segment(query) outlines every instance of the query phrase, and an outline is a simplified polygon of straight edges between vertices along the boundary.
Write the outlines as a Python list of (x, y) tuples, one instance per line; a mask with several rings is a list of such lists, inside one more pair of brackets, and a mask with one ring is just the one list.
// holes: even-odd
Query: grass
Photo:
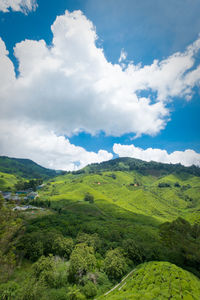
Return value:
[(9, 189), (7, 188), (13, 189), (15, 184), (17, 183), (18, 179), (15, 175), (5, 173), (1, 172), (0, 173), (0, 190), (2, 191), (6, 191)]

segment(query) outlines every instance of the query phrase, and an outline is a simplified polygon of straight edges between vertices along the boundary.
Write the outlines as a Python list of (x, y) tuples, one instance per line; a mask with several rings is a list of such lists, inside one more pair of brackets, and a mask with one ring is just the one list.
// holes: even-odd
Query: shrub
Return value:
[(19, 285), (15, 282), (13, 281), (11, 281), (4, 284), (1, 284), (0, 287), (0, 299), (2, 300), (15, 299), (19, 299), (20, 289)]
[(89, 193), (85, 193), (87, 194), (85, 195), (84, 200), (89, 202), (92, 203), (94, 202), (94, 196)]
[(88, 298), (92, 298), (96, 296), (97, 294), (97, 289), (95, 284), (90, 281), (83, 287), (82, 291), (83, 290), (84, 295)]

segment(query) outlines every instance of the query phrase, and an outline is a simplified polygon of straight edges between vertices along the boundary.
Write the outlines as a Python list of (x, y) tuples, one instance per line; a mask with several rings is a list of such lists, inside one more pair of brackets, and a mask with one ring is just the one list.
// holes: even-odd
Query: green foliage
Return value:
[(105, 295), (101, 298), (107, 300), (134, 299), (139, 300), (147, 299), (151, 300), (156, 299), (199, 299), (200, 291), (200, 280), (196, 277), (190, 273), (174, 265), (167, 262), (151, 262), (140, 265), (113, 291), (106, 296)]
[(159, 188), (163, 188), (170, 187), (170, 183), (164, 182), (160, 182), (158, 185)]
[(46, 300), (44, 299), (53, 300), (69, 300), (69, 298), (67, 294), (67, 289), (65, 288), (61, 288), (59, 289), (48, 289), (46, 295), (44, 295), (43, 299)]
[(95, 196), (91, 195), (89, 192), (85, 194), (84, 199), (84, 200), (89, 202), (92, 203), (94, 202), (94, 197)]
[(55, 237), (52, 247), (53, 253), (62, 257), (69, 258), (70, 255), (72, 251), (74, 246), (73, 239), (71, 238), (67, 238), (60, 236), (56, 236), (58, 237)]
[(0, 299), (3, 300), (10, 300), (19, 299), (20, 293), (20, 287), (17, 283), (13, 281), (10, 281), (6, 283), (0, 285)]
[(87, 272), (91, 271), (95, 268), (96, 264), (96, 259), (94, 255), (94, 249), (91, 247), (87, 246), (87, 244), (83, 243), (79, 244), (77, 244), (70, 257), (70, 261), (69, 274), (71, 280), (74, 281), (79, 281)]
[(166, 222), (160, 226), (160, 235), (162, 240), (164, 244), (168, 246), (172, 254), (175, 255), (174, 260), (178, 263), (183, 266), (188, 266), (194, 268), (200, 272), (200, 225), (196, 224), (192, 225), (184, 219), (179, 217), (175, 221), (171, 222)]
[(126, 239), (128, 240), (124, 240), (122, 246), (124, 250), (124, 252), (128, 257), (128, 258), (132, 260), (135, 265), (139, 264), (139, 263), (143, 262), (144, 258), (144, 250), (140, 247), (137, 244), (133, 239)]
[(23, 159), (11, 158), (3, 156), (0, 156), (0, 172), (15, 174), (16, 175), (27, 178), (40, 178), (47, 179), (56, 175), (56, 172), (53, 170), (47, 169), (43, 167), (40, 166), (34, 162), (28, 159)]
[(30, 233), (28, 233), (22, 236), (19, 240), (17, 244), (17, 248), (20, 252), (24, 254), (25, 257), (33, 261), (35, 261), (43, 255), (47, 255), (51, 254), (58, 255), (62, 257), (69, 258), (73, 248), (73, 242), (72, 238), (67, 238), (63, 237), (63, 235), (59, 233), (54, 230), (50, 231), (43, 231), (38, 229), (40, 228), (37, 228), (37, 230)]
[(100, 248), (101, 242), (99, 237), (97, 233), (92, 234), (88, 234), (83, 232), (81, 232), (77, 235), (76, 240), (76, 241), (79, 245), (79, 243), (85, 243), (89, 246), (93, 247), (95, 250)]
[(23, 283), (22, 289), (19, 298), (16, 300), (35, 300), (42, 299), (42, 297), (46, 289), (46, 288), (45, 284), (41, 281), (37, 280), (35, 280), (35, 278), (28, 277)]
[[(195, 176), (200, 176), (200, 170), (197, 166), (185, 167), (180, 164), (166, 164), (155, 162), (146, 162), (138, 159), (130, 158), (119, 158), (104, 162), (100, 164), (96, 163), (90, 165), (81, 170), (81, 173), (85, 172), (92, 173), (100, 172), (105, 171), (121, 171), (136, 170), (143, 175), (147, 175), (152, 174), (150, 175), (158, 176), (167, 175), (172, 173), (175, 172), (178, 174), (183, 173), (187, 174), (191, 174)], [(76, 171), (79, 172), (80, 175), (80, 171)], [(76, 174), (76, 172), (73, 173)]]
[(68, 292), (68, 294), (67, 295), (69, 300), (84, 300), (85, 298), (85, 296), (81, 293), (79, 287), (78, 289), (76, 285), (73, 285), (75, 286), (69, 287)]
[(127, 270), (127, 266), (126, 261), (120, 249), (117, 248), (113, 250), (109, 250), (106, 254), (105, 260), (104, 263), (104, 267), (105, 271), (110, 279), (119, 280)]
[(16, 190), (21, 190), (34, 189), (32, 190), (36, 191), (36, 188), (40, 185), (42, 184), (43, 180), (41, 179), (32, 179), (28, 181), (23, 181), (21, 180), (16, 183), (14, 187), (15, 187)]
[[(39, 190), (39, 200), (31, 202), (34, 206), (44, 206), (45, 210), (17, 212), (13, 212), (8, 202), (4, 205), (0, 199), (0, 260), (2, 273), (8, 274), (7, 278), (1, 276), (1, 281), (8, 281), (11, 275), (20, 287), (19, 291), (20, 295), (18, 300), (29, 299), (54, 300), (95, 298), (111, 288), (111, 282), (118, 280), (126, 273), (127, 269), (145, 261), (160, 260), (167, 260), (175, 263), (195, 273), (200, 274), (199, 265), (200, 257), (199, 252), (200, 228), (198, 224), (193, 225), (200, 217), (200, 207), (199, 196), (200, 188), (199, 177), (191, 176), (193, 172), (198, 174), (195, 168), (186, 169), (179, 166), (162, 165), (155, 163), (147, 163), (130, 159), (119, 159), (113, 161), (91, 165), (78, 172), (62, 174), (48, 181), (43, 188)], [(168, 265), (161, 268), (157, 263), (152, 269), (143, 264), (145, 269), (134, 278), (134, 285), (125, 279), (123, 288), (114, 290), (113, 299), (121, 295), (121, 299), (133, 299), (133, 289), (135, 299), (165, 299), (170, 297), (176, 299), (177, 279), (171, 275), (176, 271)], [(191, 291), (196, 292), (188, 282), (195, 281), (194, 277), (188, 277), (183, 280), (179, 278), (181, 282), (181, 288), (185, 293), (182, 298), (191, 296)], [(8, 174), (3, 174), (0, 178), (5, 186), (12, 189), (19, 178)], [(91, 205), (90, 200), (84, 201), (84, 197), (88, 193), (96, 201)], [(167, 189), (158, 187), (161, 183), (168, 183)], [(23, 179), (23, 182), (34, 184), (36, 180), (30, 181)], [(164, 277), (171, 278), (170, 285)], [(149, 273), (152, 277), (155, 282), (149, 280)], [(17, 215), (24, 219), (19, 221)], [(173, 221), (176, 217), (182, 217), (177, 220)], [(31, 267), (31, 261), (36, 263)], [(123, 291), (128, 293), (123, 296)], [(76, 283), (77, 287), (71, 284)], [(161, 286), (162, 291), (159, 295)]]
[(85, 286), (84, 286), (82, 290), (83, 292), (87, 299), (88, 298), (94, 298), (97, 294), (97, 289), (95, 284), (90, 281), (88, 281)]

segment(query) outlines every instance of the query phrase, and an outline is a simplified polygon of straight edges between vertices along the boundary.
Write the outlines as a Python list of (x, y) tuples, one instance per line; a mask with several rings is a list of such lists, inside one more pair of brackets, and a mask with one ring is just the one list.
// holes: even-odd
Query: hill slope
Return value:
[(80, 173), (84, 172), (89, 173), (94, 173), (104, 171), (130, 171), (134, 170), (138, 172), (143, 175), (163, 176), (168, 174), (175, 173), (179, 174), (184, 173), (196, 176), (200, 176), (200, 168), (195, 166), (186, 167), (180, 164), (167, 164), (155, 162), (153, 161), (149, 162), (143, 161), (138, 159), (125, 157), (126, 158), (118, 158), (98, 164), (98, 163), (91, 164), (80, 170), (75, 173)]
[(103, 296), (99, 299), (113, 300), (132, 299), (139, 300), (143, 299), (147, 300), (160, 299), (184, 299), (190, 300), (194, 299), (198, 300), (200, 293), (200, 280), (192, 274), (170, 263), (166, 262), (148, 262), (150, 263), (145, 263), (137, 267), (133, 273), (126, 279), (114, 290), (108, 294)]
[(28, 179), (31, 178), (40, 178), (47, 179), (56, 175), (56, 171), (49, 169), (47, 169), (37, 164), (31, 160), (27, 159), (10, 158), (5, 156), (0, 156), (0, 172), (8, 173), (20, 176)]
[(84, 195), (88, 192), (94, 196), (95, 205), (104, 210), (104, 203), (123, 209), (127, 211), (148, 216), (154, 217), (161, 221), (172, 220), (179, 216), (181, 216), (193, 222), (200, 219), (200, 182), (199, 178), (186, 173), (166, 175), (160, 178), (148, 175), (148, 176), (143, 175), (135, 171), (114, 171), (112, 172), (101, 172), (101, 174), (90, 174), (86, 173), (78, 174), (68, 174), (56, 177), (49, 182), (40, 192), (40, 196), (42, 200), (49, 200), (58, 202), (64, 206), (68, 200), (75, 202), (84, 202)]

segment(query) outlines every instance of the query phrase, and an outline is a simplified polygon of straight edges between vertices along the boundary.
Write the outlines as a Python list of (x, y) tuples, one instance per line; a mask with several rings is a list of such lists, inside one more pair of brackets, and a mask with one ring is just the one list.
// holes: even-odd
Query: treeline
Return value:
[(18, 191), (23, 190), (21, 191), (31, 189), (33, 189), (31, 190), (36, 191), (37, 187), (42, 184), (43, 180), (41, 179), (32, 179), (28, 181), (24, 181), (20, 180), (14, 185), (14, 188)]
[(200, 168), (195, 166), (194, 165), (190, 167), (186, 167), (180, 164), (167, 164), (155, 162), (154, 161), (148, 162), (143, 161), (138, 159), (130, 158), (118, 158), (109, 161), (103, 162), (99, 164), (98, 163), (94, 163), (80, 170), (72, 172), (73, 174), (90, 173), (96, 173), (106, 171), (130, 171), (134, 170), (142, 174), (143, 175), (149, 175), (162, 176), (173, 173), (177, 173), (178, 174), (183, 173), (190, 174), (196, 176), (200, 176)]

